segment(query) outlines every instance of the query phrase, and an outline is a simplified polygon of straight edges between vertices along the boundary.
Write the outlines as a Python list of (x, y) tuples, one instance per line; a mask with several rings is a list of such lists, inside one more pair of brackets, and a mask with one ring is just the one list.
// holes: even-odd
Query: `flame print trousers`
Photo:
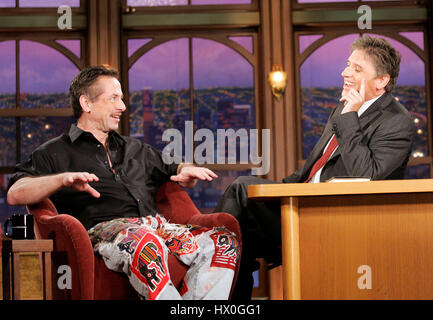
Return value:
[[(235, 234), (224, 228), (207, 228), (191, 225), (182, 225), (169, 223), (161, 216), (149, 216), (136, 218), (121, 218), (99, 223), (88, 231), (95, 252), (101, 255), (107, 267), (111, 270), (126, 273), (132, 285), (140, 295), (149, 300), (161, 299), (168, 300), (202, 300), (228, 299), (232, 284), (236, 265), (239, 258), (239, 243)], [(178, 291), (174, 286), (170, 278), (168, 267), (168, 254), (174, 254), (182, 263), (186, 264), (189, 268)]]

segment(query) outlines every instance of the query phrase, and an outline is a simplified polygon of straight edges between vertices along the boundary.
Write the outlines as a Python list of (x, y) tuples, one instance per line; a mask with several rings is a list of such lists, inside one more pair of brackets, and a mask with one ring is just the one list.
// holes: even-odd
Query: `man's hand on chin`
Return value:
[(344, 107), (341, 113), (343, 114), (344, 113), (353, 111), (358, 112), (362, 105), (364, 104), (365, 100), (365, 86), (366, 82), (364, 78), (361, 83), (360, 89), (359, 93), (356, 89), (350, 89), (347, 93), (343, 93), (342, 98), (341, 96), (340, 102), (344, 101)]

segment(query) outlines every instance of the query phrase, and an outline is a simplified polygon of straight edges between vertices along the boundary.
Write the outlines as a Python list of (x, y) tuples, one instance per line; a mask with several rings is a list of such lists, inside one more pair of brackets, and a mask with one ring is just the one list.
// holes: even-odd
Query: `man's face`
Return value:
[(342, 75), (344, 79), (344, 85), (343, 87), (342, 96), (346, 95), (353, 88), (359, 92), (360, 90), (362, 80), (365, 79), (365, 101), (372, 99), (385, 92), (384, 87), (379, 78), (376, 77), (376, 71), (372, 61), (364, 51), (358, 49), (353, 51), (348, 59), (346, 68), (343, 70)]
[(116, 78), (107, 76), (100, 76), (90, 89), (92, 101), (90, 105), (89, 119), (92, 123), (95, 129), (103, 132), (107, 132), (118, 129), (121, 115), (126, 108), (124, 102), (122, 101), (123, 95), (120, 82)]

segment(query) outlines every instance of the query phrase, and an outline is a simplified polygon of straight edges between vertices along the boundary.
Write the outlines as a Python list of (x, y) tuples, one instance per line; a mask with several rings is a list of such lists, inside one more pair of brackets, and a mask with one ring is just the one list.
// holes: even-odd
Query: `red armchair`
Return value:
[[(34, 215), (35, 231), (36, 239), (54, 239), (53, 272), (53, 299), (101, 299), (106, 300), (137, 299), (138, 295), (129, 283), (126, 275), (109, 270), (100, 256), (94, 254), (90, 240), (84, 226), (75, 218), (67, 214), (59, 214), (53, 204), (48, 198), (41, 202), (27, 207), (28, 212)], [(185, 190), (176, 183), (166, 182), (158, 191), (156, 200), (158, 211), (168, 220), (173, 223), (198, 225), (206, 227), (223, 226), (237, 234), (240, 244), (241, 236), (239, 224), (234, 217), (226, 213), (201, 214), (195, 206)], [(173, 284), (178, 288), (188, 268), (173, 256), (169, 255), (168, 265)], [(70, 265), (72, 276), (71, 289), (59, 289), (57, 282), (62, 273), (58, 274), (57, 270), (60, 265)], [(232, 288), (236, 280), (239, 267), (238, 261)]]

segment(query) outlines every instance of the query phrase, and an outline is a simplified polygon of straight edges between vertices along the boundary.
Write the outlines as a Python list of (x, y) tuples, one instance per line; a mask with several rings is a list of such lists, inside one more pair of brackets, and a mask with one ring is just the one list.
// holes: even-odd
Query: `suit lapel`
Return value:
[[(390, 93), (386, 93), (377, 100), (363, 113), (359, 119), (361, 129), (364, 133), (370, 125), (374, 123), (376, 119), (380, 117), (383, 109), (391, 103), (393, 99), (393, 97)], [(333, 154), (328, 161), (340, 155), (340, 148), (337, 148)]]
[[(308, 157), (307, 156), (306, 162), (304, 166), (304, 172), (309, 172), (311, 168), (318, 159), (322, 156), (324, 148), (331, 138), (334, 133), (333, 134), (332, 127), (332, 122), (328, 121), (322, 134), (319, 140), (316, 144)], [(339, 103), (336, 108), (334, 115), (335, 117), (335, 114), (340, 114), (343, 107), (344, 106), (340, 103)]]

